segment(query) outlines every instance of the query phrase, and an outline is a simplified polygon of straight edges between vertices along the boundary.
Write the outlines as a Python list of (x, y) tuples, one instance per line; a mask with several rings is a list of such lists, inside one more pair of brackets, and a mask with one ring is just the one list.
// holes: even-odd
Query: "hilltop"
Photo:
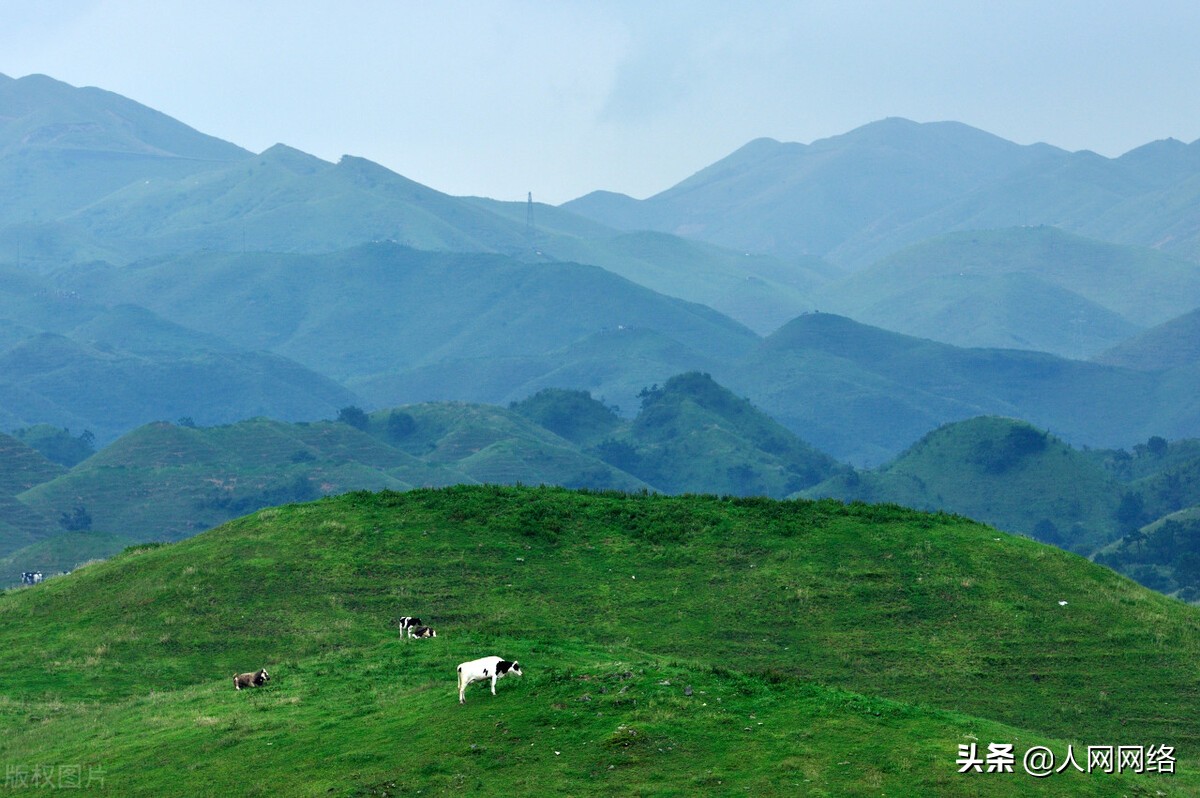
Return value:
[[(1060, 774), (1047, 790), (1099, 796), (1121, 787), (1183, 795), (1200, 784), (1193, 754), (1199, 694), (1189, 675), (1200, 641), (1196, 613), (1077, 557), (955, 517), (868, 505), (574, 493), (555, 489), (464, 487), (404, 493), (356, 494), (261, 512), (178, 544), (139, 549), (33, 588), (0, 595), (0, 642), (8, 653), (2, 752), (13, 761), (103, 762), (106, 782), (131, 795), (233, 790), (243, 794), (356, 794), (466, 786), (496, 795), (532, 785), (572, 793), (813, 790), (838, 795), (919, 792), (944, 795), (967, 782), (953, 770), (956, 746), (965, 740), (1051, 746), (1159, 743), (1176, 746), (1178, 771), (1169, 778)], [(501, 682), (495, 698), (476, 688), (461, 709), (454, 694), (454, 664), (491, 650), (522, 662), (526, 676)], [(415, 611), (440, 629), (434, 641), (398, 641), (393, 619)], [(1019, 773), (968, 782), (983, 795), (1027, 795), (1033, 781)], [(228, 674), (265, 664), (273, 674), (268, 688), (248, 695), (231, 690)], [(251, 758), (217, 756), (234, 744)]]
[(1094, 460), (1045, 432), (1021, 421), (994, 417), (981, 417), (938, 427), (892, 461), (873, 470), (844, 473), (803, 492), (807, 498), (833, 497), (846, 501), (889, 502), (919, 509), (952, 512), (1086, 554), (1113, 540), (1119, 533), (1116, 511), (1123, 488)]
[(587, 446), (595, 456), (638, 477), (666, 493), (696, 492), (781, 497), (826, 478), (841, 468), (834, 459), (810, 446), (754, 406), (749, 400), (738, 397), (704, 373), (692, 372), (674, 376), (661, 386), (651, 385), (642, 392), (640, 413), (631, 421), (622, 423), (608, 407), (575, 391), (546, 390), (512, 407), (516, 411), (560, 428), (565, 436)]

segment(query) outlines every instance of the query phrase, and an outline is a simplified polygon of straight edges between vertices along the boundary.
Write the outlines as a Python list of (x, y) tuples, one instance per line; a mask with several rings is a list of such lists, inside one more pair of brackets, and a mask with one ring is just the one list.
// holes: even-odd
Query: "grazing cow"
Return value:
[(260, 687), (270, 679), (268, 672), (264, 668), (252, 673), (235, 674), (233, 678), (235, 689), (240, 690), (244, 688), (255, 687)]
[(524, 676), (519, 663), (515, 661), (508, 661), (496, 656), (489, 656), (460, 664), (457, 669), (460, 704), (465, 704), (465, 688), (472, 682), (490, 679), (491, 685), (491, 693), (495, 696), (495, 686), (497, 680), (511, 674)]
[(432, 638), (437, 636), (436, 632), (432, 627), (421, 625), (413, 627), (410, 627), (408, 631), (408, 636), (411, 638)]
[(407, 635), (410, 630), (415, 627), (422, 626), (423, 624), (422, 620), (416, 617), (410, 616), (404, 616), (399, 619), (399, 627), (402, 637)]
[(40, 583), (43, 579), (43, 573), (34, 571), (36, 572), (22, 572), (22, 583), (28, 585), (32, 585)]

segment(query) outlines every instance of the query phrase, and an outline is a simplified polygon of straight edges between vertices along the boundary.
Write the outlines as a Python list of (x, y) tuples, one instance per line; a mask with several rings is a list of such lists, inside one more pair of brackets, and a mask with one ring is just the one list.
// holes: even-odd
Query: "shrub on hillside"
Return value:
[(337, 422), (344, 423), (361, 430), (366, 430), (369, 424), (369, 419), (367, 415), (361, 408), (352, 405), (341, 408), (338, 413)]

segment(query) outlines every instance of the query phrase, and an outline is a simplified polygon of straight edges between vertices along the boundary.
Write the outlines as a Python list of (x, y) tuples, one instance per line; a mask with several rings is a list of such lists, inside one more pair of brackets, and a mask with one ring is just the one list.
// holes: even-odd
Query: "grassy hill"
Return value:
[(642, 392), (640, 413), (632, 420), (622, 420), (608, 407), (583, 392), (548, 389), (512, 406), (514, 410), (554, 429), (613, 466), (640, 477), (655, 488), (668, 493), (699, 492), (738, 495), (784, 496), (828, 477), (840, 468), (832, 458), (812, 448), (748, 402), (716, 383), (707, 373), (691, 372), (673, 377), (662, 386), (649, 386)]
[[(39, 479), (15, 483), (12, 495), (0, 497), (0, 551), (14, 560), (51, 560), (69, 565), (99, 556), (97, 542), (111, 538), (124, 543), (181, 539), (259, 508), (363, 489), (407, 490), (417, 487), (479, 482), (545, 484), (640, 491), (649, 485), (514, 413), (498, 407), (445, 403), (408, 406), (374, 413), (363, 430), (338, 422), (288, 423), (260, 418), (223, 426), (201, 428), (160, 422), (135, 429), (69, 471), (59, 468)], [(80, 507), (90, 516), (89, 536), (64, 535), (61, 526), (49, 522)], [(20, 568), (0, 574), (0, 584), (16, 581)], [(16, 469), (0, 469), (0, 474), (16, 479)]]
[(981, 417), (939, 427), (891, 462), (871, 471), (844, 473), (803, 492), (807, 498), (832, 497), (847, 501), (888, 502), (921, 509), (958, 513), (1012, 532), (1020, 533), (1088, 554), (1119, 535), (1116, 513), (1122, 489), (1109, 473), (1092, 459), (1045, 432), (1020, 421), (994, 417)]
[[(0, 433), (0, 553), (54, 533), (57, 529), (53, 522), (54, 517), (38, 512), (16, 499), (17, 495), (32, 487), (51, 480), (65, 472), (65, 468), (49, 460), (36, 450), (14, 437)], [(9, 569), (10, 574), (0, 574), (0, 584), (17, 580), (20, 574)], [(27, 568), (18, 570), (34, 570)]]
[(1195, 604), (1200, 598), (1200, 504), (1162, 516), (1153, 522), (1131, 532), (1096, 554), (1094, 560), (1126, 575), (1147, 587), (1179, 598)]
[(70, 571), (82, 565), (112, 557), (139, 541), (114, 534), (95, 531), (65, 531), (57, 528), (50, 536), (0, 556), (0, 584), (10, 585), (18, 583), (22, 572), (41, 571), (46, 579)]
[[(78, 506), (86, 507), (95, 529), (139, 541), (181, 539), (261, 507), (310, 499), (354, 489), (406, 489), (422, 485), (440, 485), (469, 480), (457, 471), (432, 466), (384, 444), (347, 425), (330, 422), (291, 424), (265, 419), (254, 419), (223, 427), (193, 428), (162, 422), (146, 425), (124, 436), (66, 474), (21, 493), (20, 501), (34, 510), (53, 518)], [(59, 541), (70, 546), (70, 538)]]
[(509, 408), (461, 403), (421, 403), (362, 414), (357, 427), (347, 422), (287, 423), (259, 418), (224, 426), (202, 428), (159, 422), (132, 431), (68, 471), (57, 467), (33, 480), (14, 480), (14, 492), (0, 508), (0, 555), (37, 543), (40, 547), (23, 553), (70, 563), (93, 558), (94, 542), (66, 534), (48, 521), (82, 512), (88, 517), (84, 528), (135, 541), (178, 540), (255, 509), (360, 489), (408, 490), (415, 487), (481, 483), (558, 485), (603, 490), (693, 492), (783, 496), (827, 478), (840, 466), (704, 375), (693, 373), (673, 378), (646, 398), (646, 406), (635, 420), (624, 420), (585, 392), (547, 390)]
[(463, 482), (550, 484), (601, 489), (640, 490), (648, 487), (644, 482), (605, 463), (549, 430), (527, 420), (516, 412), (493, 406), (458, 403), (425, 403), (372, 413), (369, 432), (399, 449), (437, 465), (451, 467), (464, 476)]
[(614, 440), (634, 445), (630, 470), (668, 492), (700, 492), (781, 497), (829, 476), (839, 468), (832, 458), (812, 448), (747, 401), (714, 382), (709, 375), (692, 372), (671, 378), (660, 389), (652, 387), (643, 401), (642, 408), (625, 437)]
[(48, 459), (35, 449), (17, 438), (0, 433), (0, 495), (13, 496), (31, 487), (54, 478), (66, 471), (62, 466)]
[[(106, 787), (128, 795), (217, 793), (366, 795), (407, 791), (556, 792), (575, 794), (696, 793), (1110, 795), (1112, 790), (1185, 795), (1200, 787), (1195, 745), (1200, 694), (1189, 675), (1200, 641), (1196, 612), (1071, 555), (958, 518), (868, 505), (574, 493), (547, 489), (467, 487), (405, 493), (352, 494), (311, 504), (266, 510), (178, 544), (138, 549), (46, 584), (0, 595), (0, 640), (7, 654), (0, 751), (11, 762), (78, 762), (102, 767)], [(1174, 744), (1179, 760), (1174, 776), (1115, 777), (1066, 773), (1041, 782), (1018, 773), (976, 777), (954, 773), (958, 744), (1012, 741), (1018, 754), (1032, 744), (1048, 744), (1060, 757), (1067, 745)], [(492, 651), (521, 661), (527, 675), (502, 681), (494, 698), (476, 685), (461, 709), (454, 697), (454, 663)], [(397, 640), (394, 619), (414, 611), (438, 626), (439, 638), (422, 642)], [(248, 694), (232, 691), (228, 674), (262, 665), (273, 672), (268, 688)]]

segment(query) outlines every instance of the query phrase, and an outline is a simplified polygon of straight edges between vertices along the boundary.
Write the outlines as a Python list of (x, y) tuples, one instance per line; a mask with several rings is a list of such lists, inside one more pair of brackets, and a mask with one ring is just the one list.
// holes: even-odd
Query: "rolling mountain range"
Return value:
[(529, 260), (584, 260), (688, 300), (712, 304), (764, 332), (807, 307), (806, 289), (821, 277), (819, 261), (800, 268), (767, 256), (753, 258), (669, 236), (627, 235), (545, 205), (537, 205), (537, 226), (528, 226), (525, 204), (453, 197), (405, 178), (367, 160), (347, 155), (333, 164), (281, 144), (256, 155), (203, 134), (130, 100), (96, 89), (77, 89), (41, 75), (14, 80), (0, 75), (0, 175), (5, 185), (23, 187), (0, 202), (0, 245), (25, 266), (50, 270), (64, 263), (100, 260), (121, 264), (148, 257), (213, 250), (227, 252), (330, 252), (374, 241), (392, 241), (425, 250), (500, 253)]
[[(196, 332), (208, 348), (222, 338), (235, 353), (213, 354), (196, 342), (188, 361), (212, 362), (227, 383), (238, 375), (227, 363), (283, 356), (276, 369), (293, 385), (306, 373), (313, 387), (251, 393), (242, 406), (221, 400), (221, 382), (196, 371), (204, 386), (192, 390), (180, 379), (169, 383), (193, 398), (146, 390), (140, 396), (163, 404), (139, 410), (142, 422), (190, 416), (201, 424), (224, 423), (255, 415), (303, 419), (299, 397), (309, 396), (310, 417), (330, 417), (335, 408), (362, 401), (377, 407), (436, 399), (505, 404), (547, 387), (584, 389), (631, 412), (641, 389), (685, 371), (702, 370), (767, 411), (797, 435), (842, 460), (882, 462), (942, 422), (997, 413), (1024, 418), (1076, 444), (1125, 448), (1156, 434), (1176, 439), (1200, 435), (1200, 411), (1190, 379), (1198, 366), (1186, 362), (1157, 370), (1083, 362), (1022, 350), (961, 348), (893, 333), (828, 313), (804, 314), (765, 338), (705, 307), (662, 296), (592, 266), (524, 262), (498, 255), (426, 253), (384, 243), (326, 255), (203, 255), (149, 260), (125, 267), (89, 266), (60, 271), (53, 278), (60, 291), (101, 308), (138, 304), (148, 311), (122, 310), (126, 322), (152, 326), (163, 317)], [(24, 351), (54, 351), (84, 375), (98, 345), (121, 351), (115, 325), (80, 326), (108, 338), (85, 340), (90, 349), (40, 333), (20, 340), (1, 356), (23, 367), (10, 371), (14, 392), (53, 385), (64, 405), (73, 385), (86, 393), (69, 406), (91, 410), (45, 418), (14, 414), (13, 425), (41, 422), (95, 429), (104, 391), (99, 372), (91, 388), (48, 355), (23, 357)], [(174, 362), (185, 355), (168, 351), (139, 355)], [(126, 390), (137, 382), (124, 376), (112, 390)], [(186, 336), (175, 332), (176, 349)]]
[(1200, 307), (1200, 270), (1195, 263), (1147, 249), (1106, 244), (1048, 227), (1023, 227), (997, 230), (955, 233), (909, 247), (814, 293), (819, 306), (874, 326), (962, 346), (1010, 348), (1051, 352), (1068, 358), (1085, 359), (1111, 348), (1141, 332)]
[[(61, 571), (94, 556), (114, 553), (133, 542), (177, 540), (259, 508), (356, 490), (400, 490), (465, 483), (550, 484), (599, 490), (785, 495), (812, 486), (845, 469), (701, 373), (677, 376), (646, 395), (639, 416), (629, 421), (583, 391), (546, 390), (508, 408), (462, 403), (424, 403), (377, 411), (338, 422), (288, 423), (262, 418), (213, 427), (157, 422), (136, 429), (67, 470), (13, 437), (0, 439), (0, 556), (15, 564), (10, 581), (22, 570)], [(30, 439), (52, 453), (46, 437)]]
[[(331, 163), (279, 144), (258, 155), (213, 138), (123, 97), (33, 76), (0, 80), (0, 190), (0, 353), (0, 430), (52, 425), (126, 447), (129, 435), (170, 438), (185, 451), (219, 424), (239, 429), (212, 451), (275, 452), (230, 494), (156, 493), (175, 516), (140, 520), (105, 507), (104, 456), (20, 493), (41, 519), (11, 534), (25, 546), (47, 537), (74, 497), (88, 497), (113, 546), (157, 528), (161, 539), (192, 533), (254, 506), (356, 487), (406, 488), (458, 481), (543, 481), (576, 486), (785, 496), (829, 478), (921, 506), (941, 506), (932, 487), (895, 489), (902, 451), (940, 426), (981, 416), (1011, 416), (1049, 433), (1077, 478), (1091, 472), (1073, 447), (1130, 448), (1156, 435), (1176, 441), (1200, 436), (1200, 360), (1191, 335), (1200, 298), (1192, 193), (1200, 165), (1196, 146), (1160, 141), (1116, 159), (1007, 142), (963, 125), (886, 120), (809, 146), (759, 140), (648, 201), (599, 193), (559, 206), (446, 195), (356, 156)], [(359, 405), (373, 411), (365, 431), (388, 456), (361, 461), (323, 450), (296, 427)], [(1055, 510), (1014, 521), (968, 502), (961, 507), (1022, 531), (1046, 519), (1086, 547), (1112, 538), (1110, 491), (1089, 516), (1073, 520)], [(510, 430), (443, 460), (449, 441), (463, 427)], [(404, 444), (379, 430), (401, 406), (420, 432)], [(130, 486), (165, 466), (125, 464)], [(560, 422), (574, 412), (597, 423), (587, 435)], [(888, 465), (890, 475), (852, 472), (839, 462)], [(195, 467), (233, 460), (191, 453)]]
[(1200, 257), (1200, 225), (1194, 212), (1200, 199), (1200, 142), (1157, 141), (1112, 160), (1087, 151), (1071, 153), (1045, 144), (1021, 146), (958, 123), (917, 123), (895, 117), (807, 145), (760, 138), (666, 191), (641, 201), (609, 192), (596, 192), (564, 204), (566, 209), (621, 229), (651, 229), (685, 235), (732, 248), (782, 256), (815, 255), (852, 270), (867, 266), (906, 246), (950, 232), (1046, 224), (1113, 243), (1157, 248), (1192, 261)]
[[(1155, 142), (1116, 158), (1007, 141), (964, 125), (888, 119), (809, 145), (760, 139), (647, 200), (602, 191), (559, 205), (450, 196), (351, 154), (331, 163), (282, 144), (254, 154), (108, 91), (0, 74), (0, 588), (37, 569), (51, 578), (30, 588), (0, 590), (0, 642), (6, 653), (0, 744), (11, 784), (21, 763), (99, 763), (120, 794), (452, 794), (1191, 795), (1200, 790), (1195, 662), (1199, 643), (1200, 514), (1200, 143)], [(1046, 780), (955, 773), (955, 749), (1007, 742), (1053, 748), (1155, 744), (1179, 752), (1172, 774), (1061, 772)], [(526, 675), (454, 705), (452, 664), (488, 651), (521, 660)], [(433, 640), (397, 640), (396, 618), (416, 612), (439, 629)], [(273, 680), (250, 693), (230, 689), (228, 674), (266, 666)]]

